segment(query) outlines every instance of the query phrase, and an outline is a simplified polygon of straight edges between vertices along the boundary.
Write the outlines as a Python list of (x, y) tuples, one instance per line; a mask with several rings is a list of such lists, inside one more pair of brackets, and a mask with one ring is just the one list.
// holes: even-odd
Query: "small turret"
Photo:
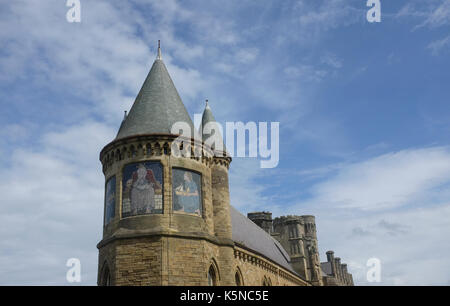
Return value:
[(334, 251), (332, 251), (330, 250), (326, 252), (327, 258), (327, 262), (329, 262), (331, 266), (331, 273), (334, 277), (336, 274), (336, 268), (335, 264)]
[(336, 271), (336, 275), (339, 280), (342, 280), (342, 274), (341, 259), (338, 257), (336, 257), (335, 260)]
[(268, 233), (270, 234), (273, 232), (272, 227), (272, 213), (268, 212), (252, 212), (254, 213), (249, 213), (248, 212), (247, 217), (264, 230)]
[(226, 156), (226, 149), (221, 132), (221, 126), (217, 122), (213, 114), (208, 100), (206, 100), (205, 108), (202, 116), (202, 120), (199, 133), (202, 137), (203, 141), (214, 150), (216, 156), (220, 156), (221, 157)]
[(343, 281), (345, 285), (349, 285), (349, 280), (348, 275), (347, 264), (343, 263), (342, 265), (343, 277)]

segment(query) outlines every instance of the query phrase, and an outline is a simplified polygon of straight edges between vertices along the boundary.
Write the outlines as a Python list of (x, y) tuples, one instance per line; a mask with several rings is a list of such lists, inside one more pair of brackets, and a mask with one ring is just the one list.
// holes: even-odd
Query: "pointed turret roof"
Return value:
[[(208, 100), (206, 100), (206, 103), (204, 111), (202, 117), (202, 129), (207, 123), (212, 122), (216, 122), (216, 121), (212, 113), (212, 111), (208, 103)], [(209, 136), (204, 134), (203, 135), (203, 131), (201, 131), (202, 135), (202, 139), (203, 141)]]
[[(217, 131), (218, 134), (219, 132), (220, 141), (222, 142), (223, 146), (221, 151), (226, 152), (226, 148), (224, 143), (223, 140), (222, 135), (220, 135), (220, 131), (219, 129), (215, 127), (215, 129), (212, 134), (208, 134), (204, 133), (203, 128), (209, 123), (214, 123), (218, 125), (218, 124), (215, 119), (211, 109), (209, 105), (208, 100), (206, 100), (206, 104), (202, 117), (202, 121), (200, 134), (202, 135), (202, 140), (205, 141)], [(213, 149), (217, 149), (214, 147), (213, 145)]]
[(177, 122), (186, 122), (191, 128), (191, 133), (196, 133), (193, 123), (176, 89), (172, 80), (162, 59), (160, 47), (158, 43), (158, 54), (144, 83), (131, 109), (128, 114), (124, 119), (117, 135), (116, 139), (137, 135), (161, 133), (170, 134), (172, 125)]

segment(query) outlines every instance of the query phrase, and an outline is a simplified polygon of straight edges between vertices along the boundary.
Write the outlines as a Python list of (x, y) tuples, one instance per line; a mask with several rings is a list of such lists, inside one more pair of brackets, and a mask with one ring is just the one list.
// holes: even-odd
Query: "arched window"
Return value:
[(151, 144), (149, 143), (147, 143), (146, 148), (146, 152), (147, 156), (151, 156), (152, 155), (152, 151)]
[(106, 263), (105, 263), (102, 274), (101, 281), (100, 285), (103, 286), (110, 286), (111, 284), (111, 277), (109, 269)]
[(211, 265), (208, 271), (208, 285), (211, 286), (217, 286), (217, 279), (216, 272), (213, 266), (214, 265)]
[(243, 283), (241, 275), (239, 271), (236, 271), (235, 276), (236, 287), (237, 286), (243, 286)]

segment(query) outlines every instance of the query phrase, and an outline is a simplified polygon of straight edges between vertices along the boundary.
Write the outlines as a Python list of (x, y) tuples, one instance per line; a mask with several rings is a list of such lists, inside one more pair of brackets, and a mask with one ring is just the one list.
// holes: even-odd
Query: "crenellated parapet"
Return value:
[(150, 134), (148, 135), (138, 135), (114, 140), (103, 148), (100, 154), (100, 160), (102, 163), (104, 173), (117, 162), (138, 158), (147, 158), (163, 156), (183, 157), (193, 159), (201, 162), (207, 165), (214, 163), (229, 167), (232, 158), (228, 156), (222, 156), (214, 157), (215, 152), (210, 147), (199, 140), (190, 139), (170, 134)]
[(273, 232), (272, 219), (272, 213), (268, 212), (253, 212), (247, 214), (247, 217), (264, 230), (268, 233), (270, 234)]

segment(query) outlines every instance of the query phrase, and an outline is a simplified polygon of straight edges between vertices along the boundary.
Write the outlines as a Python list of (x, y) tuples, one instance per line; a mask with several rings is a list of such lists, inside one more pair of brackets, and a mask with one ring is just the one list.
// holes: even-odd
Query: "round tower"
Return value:
[[(227, 153), (221, 133), (220, 125), (216, 121), (207, 100), (206, 105), (202, 116), (202, 120), (200, 128), (200, 132), (203, 141), (206, 147), (211, 148), (213, 155), (211, 166), (211, 184), (214, 228), (214, 235), (223, 242), (225, 246), (219, 249), (220, 253), (221, 265), (232, 271), (234, 255), (234, 250), (227, 245), (233, 245), (231, 223), (230, 204), (229, 187), (228, 170), (230, 165), (231, 159)], [(235, 277), (231, 274), (224, 274), (224, 283), (233, 284)]]
[(330, 250), (326, 252), (327, 260), (327, 262), (329, 262), (331, 266), (331, 274), (334, 276), (336, 276), (336, 268), (335, 264), (334, 251)]
[(211, 284), (230, 285), (235, 281), (227, 273), (233, 253), (229, 207), (228, 170), (231, 157), (214, 157), (214, 149), (202, 142), (162, 60), (161, 50), (158, 45), (158, 55), (131, 109), (122, 122), (116, 138), (102, 149), (100, 157), (105, 177), (105, 199), (103, 237), (97, 246), (99, 250), (98, 285), (205, 285)]

